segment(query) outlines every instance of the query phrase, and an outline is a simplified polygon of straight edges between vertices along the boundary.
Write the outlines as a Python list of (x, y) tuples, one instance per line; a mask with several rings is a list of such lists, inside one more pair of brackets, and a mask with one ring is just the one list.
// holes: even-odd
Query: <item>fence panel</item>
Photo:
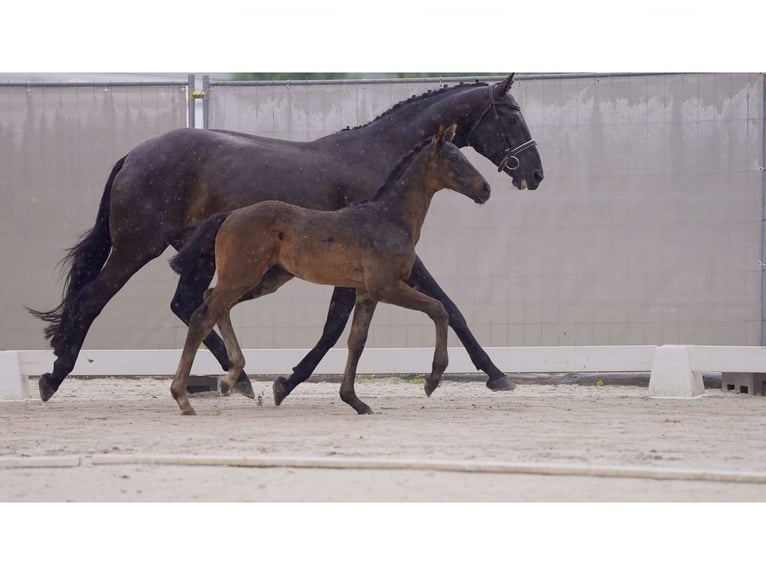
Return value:
[[(93, 226), (107, 177), (114, 163), (138, 143), (166, 131), (186, 125), (186, 85), (80, 84), (0, 85), (0, 212), (4, 215), (0, 233), (0, 281), (3, 297), (3, 328), (0, 332), (0, 349), (27, 349), (46, 348), (47, 344), (42, 335), (44, 324), (27, 313), (22, 306), (42, 309), (53, 308), (60, 300), (62, 283), (56, 271), (56, 264), (82, 233)], [(141, 348), (172, 347), (177, 346), (175, 321), (168, 310), (175, 280), (163, 257), (139, 272), (114, 299), (95, 322), (86, 340), (86, 346), (92, 348)]]
[[(521, 77), (513, 87), (542, 156), (546, 177), (537, 192), (519, 192), (488, 161), (471, 150), (465, 150), (494, 186), (490, 203), (479, 207), (452, 193), (436, 196), (417, 251), (464, 313), (479, 339), (485, 346), (647, 344), (679, 343), (741, 345), (761, 345), (763, 178), (764, 77), (760, 74), (670, 74), (625, 76)], [(0, 229), (0, 275), (4, 304), (0, 349), (46, 348), (41, 323), (25, 312), (23, 305), (46, 309), (58, 304), (61, 286), (54, 268), (64, 253), (93, 223), (106, 178), (114, 162), (138, 142), (186, 124), (186, 86), (111, 85), (0, 85), (0, 207), (5, 218)], [(249, 85), (212, 85), (209, 126), (305, 141), (370, 121), (399, 101), (439, 85), (436, 80), (340, 83)], [(90, 348), (180, 348), (186, 330), (167, 308), (176, 281), (163, 256), (138, 273), (98, 317), (85, 343)], [(238, 306), (234, 322), (247, 348), (306, 347), (314, 344), (324, 320), (332, 289), (294, 281), (267, 299)], [(370, 346), (431, 346), (433, 325), (419, 314), (382, 305), (377, 311), (369, 341)], [(451, 333), (450, 345), (460, 345)]]
[[(493, 185), (493, 198), (483, 207), (448, 192), (435, 198), (417, 251), (461, 309), (481, 342), (486, 346), (649, 344), (681, 343), (700, 344), (753, 345), (761, 344), (761, 254), (763, 199), (762, 177), (757, 168), (763, 164), (763, 76), (759, 74), (669, 74), (665, 75), (532, 77), (518, 79), (513, 89), (540, 149), (546, 177), (537, 192), (520, 192), (485, 159), (469, 149), (469, 156)], [(277, 138), (307, 140), (372, 120), (397, 102), (439, 85), (435, 80), (355, 83), (212, 85), (209, 127), (246, 131)], [(331, 289), (293, 281), (267, 300), (246, 304), (237, 309), (235, 324), (246, 347), (302, 347), (314, 344), (324, 320)], [(430, 346), (434, 340), (431, 321), (415, 313), (384, 306), (377, 308), (369, 346)], [(450, 345), (460, 345), (452, 333)]]

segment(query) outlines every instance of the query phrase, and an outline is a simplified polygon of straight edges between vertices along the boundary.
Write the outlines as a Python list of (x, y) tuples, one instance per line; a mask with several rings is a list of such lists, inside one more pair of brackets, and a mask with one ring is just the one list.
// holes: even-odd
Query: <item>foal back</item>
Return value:
[(216, 237), (216, 267), (220, 284), (230, 285), (232, 289), (248, 291), (255, 287), (269, 268), (278, 264), (292, 275), (313, 283), (360, 289), (365, 289), (365, 268), (378, 267), (384, 262), (396, 279), (405, 277), (415, 258), (414, 248), (400, 230), (375, 214), (375, 206), (370, 204), (350, 207), (339, 211), (316, 211), (277, 201), (266, 201), (232, 212), (224, 221)]

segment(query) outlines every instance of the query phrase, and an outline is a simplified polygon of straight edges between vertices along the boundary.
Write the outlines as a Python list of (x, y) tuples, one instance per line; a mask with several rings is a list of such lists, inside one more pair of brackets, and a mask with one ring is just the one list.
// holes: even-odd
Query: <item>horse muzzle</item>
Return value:
[(514, 186), (521, 190), (536, 190), (543, 179), (543, 173), (541, 169), (537, 169), (532, 172), (531, 177), (525, 177), (517, 172), (509, 172), (508, 174), (511, 176)]
[(479, 193), (478, 193), (473, 197), (474, 201), (478, 204), (482, 204), (486, 203), (489, 199), (491, 194), (491, 190), (490, 186), (488, 182), (484, 181), (481, 189)]

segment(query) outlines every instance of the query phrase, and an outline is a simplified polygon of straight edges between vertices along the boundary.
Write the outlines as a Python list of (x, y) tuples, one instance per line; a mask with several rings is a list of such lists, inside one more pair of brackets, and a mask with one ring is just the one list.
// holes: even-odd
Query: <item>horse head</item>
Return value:
[(467, 143), (493, 162), (498, 168), (498, 172), (504, 172), (511, 176), (514, 185), (519, 189), (537, 189), (544, 176), (540, 156), (518, 104), (509, 91), (513, 83), (513, 73), (504, 80), (496, 84), (491, 84), (487, 87), (485, 108), (473, 123), (467, 137)]

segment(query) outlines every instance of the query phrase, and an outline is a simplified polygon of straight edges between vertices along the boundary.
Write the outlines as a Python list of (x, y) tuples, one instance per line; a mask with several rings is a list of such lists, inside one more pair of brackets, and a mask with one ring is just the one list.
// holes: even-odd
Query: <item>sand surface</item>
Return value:
[(480, 382), (447, 381), (428, 399), (419, 383), (388, 378), (360, 381), (356, 391), (377, 413), (361, 417), (339, 399), (336, 382), (304, 383), (279, 407), (273, 406), (270, 381), (254, 381), (257, 400), (201, 392), (190, 397), (198, 417), (182, 417), (169, 392), (169, 379), (68, 379), (48, 404), (39, 401), (35, 380), (30, 381), (30, 400), (0, 402), (0, 501), (651, 501), (766, 501), (766, 398), (708, 389), (705, 396), (694, 400), (657, 400), (648, 398), (646, 387), (628, 385), (520, 384), (514, 392), (492, 393)]

